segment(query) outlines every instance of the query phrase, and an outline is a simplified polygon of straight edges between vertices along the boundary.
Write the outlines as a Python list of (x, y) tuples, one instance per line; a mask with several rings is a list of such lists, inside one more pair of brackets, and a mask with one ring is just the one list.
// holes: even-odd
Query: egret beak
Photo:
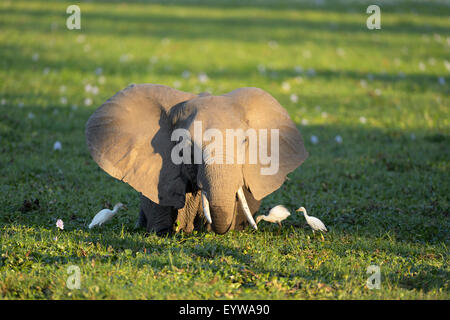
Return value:
[(263, 216), (261, 215), (257, 217), (256, 220), (256, 224), (257, 224), (262, 220)]
[(209, 224), (212, 224), (212, 220), (211, 218), (209, 206), (209, 202), (204, 191), (201, 191), (201, 195), (203, 211), (204, 215), (206, 219)]
[(237, 192), (238, 198), (240, 202), (243, 209), (245, 215), (248, 221), (252, 227), (256, 230), (258, 230), (257, 225), (254, 220), (249, 209), (242, 187), (240, 187)]

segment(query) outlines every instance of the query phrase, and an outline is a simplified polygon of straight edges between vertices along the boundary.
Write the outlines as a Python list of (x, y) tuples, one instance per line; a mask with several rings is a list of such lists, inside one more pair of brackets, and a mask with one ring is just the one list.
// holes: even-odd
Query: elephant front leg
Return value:
[(172, 231), (172, 228), (175, 221), (177, 215), (177, 211), (171, 207), (163, 206), (159, 205), (142, 195), (141, 196), (141, 211), (144, 217), (140, 219), (138, 223), (142, 220), (142, 222), (146, 221), (146, 228), (147, 232), (154, 232), (158, 234), (166, 234)]
[(176, 232), (182, 231), (190, 233), (195, 229), (199, 229), (206, 224), (206, 220), (203, 216), (203, 211), (201, 205), (201, 195), (200, 191), (194, 191), (196, 192), (186, 194), (186, 199), (185, 206), (181, 209), (178, 210), (178, 214), (175, 223), (174, 228)]
[(135, 229), (146, 228), (147, 226), (147, 220), (143, 210), (142, 211), (142, 206), (139, 213), (139, 217), (138, 220), (135, 225)]

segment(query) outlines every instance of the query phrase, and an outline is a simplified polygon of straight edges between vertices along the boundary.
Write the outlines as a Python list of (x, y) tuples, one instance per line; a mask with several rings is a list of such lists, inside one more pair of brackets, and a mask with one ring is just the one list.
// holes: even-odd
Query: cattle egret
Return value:
[[(328, 231), (323, 222), (317, 218), (312, 216), (310, 216), (308, 215), (306, 209), (303, 207), (301, 207), (295, 211), (299, 212), (303, 212), (305, 218), (308, 224), (312, 229), (314, 235), (315, 231), (327, 232)], [(322, 238), (323, 240), (323, 236), (322, 234)]]
[(258, 216), (256, 220), (256, 224), (260, 223), (259, 222), (259, 221), (264, 220), (269, 222), (276, 223), (279, 225), (279, 231), (281, 230), (282, 224), (281, 226), (281, 221), (285, 220), (289, 215), (290, 217), (290, 212), (285, 207), (281, 205), (277, 205), (270, 210), (268, 215), (267, 216), (263, 215)]
[(89, 230), (90, 229), (98, 225), (98, 226), (102, 226), (102, 225), (113, 217), (123, 205), (122, 203), (118, 203), (114, 206), (113, 210), (107, 209), (103, 209), (96, 214), (89, 226)]

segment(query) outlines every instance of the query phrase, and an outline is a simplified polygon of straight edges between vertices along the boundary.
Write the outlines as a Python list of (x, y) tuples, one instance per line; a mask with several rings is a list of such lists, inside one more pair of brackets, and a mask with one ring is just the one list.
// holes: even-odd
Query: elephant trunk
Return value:
[(243, 184), (242, 170), (239, 166), (233, 165), (216, 164), (212, 165), (208, 165), (200, 169), (198, 179), (201, 189), (203, 212), (206, 219), (211, 225), (213, 230), (217, 233), (222, 234), (227, 232), (231, 227), (237, 211), (236, 205), (240, 205), (248, 221), (253, 228), (257, 230), (257, 226), (250, 211), (242, 186)]
[[(207, 196), (206, 192), (202, 190), (201, 192), (202, 202), (202, 206), (205, 217), (208, 223), (212, 224), (214, 231), (221, 234), (226, 233), (229, 229), (231, 225), (235, 208), (228, 208), (225, 206), (219, 206), (215, 205), (212, 210), (214, 218), (214, 224), (211, 214), (211, 210)], [(247, 203), (242, 187), (240, 187), (237, 192), (237, 197), (247, 219), (252, 227), (257, 231), (257, 224), (254, 220)]]
[(230, 229), (233, 222), (234, 205), (233, 207), (211, 206), (212, 229), (218, 234), (223, 234), (227, 233)]

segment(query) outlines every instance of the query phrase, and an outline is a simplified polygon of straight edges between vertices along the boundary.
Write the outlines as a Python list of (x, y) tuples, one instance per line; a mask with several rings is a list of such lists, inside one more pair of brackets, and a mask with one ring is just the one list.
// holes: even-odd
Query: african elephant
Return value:
[[(259, 208), (261, 199), (278, 189), (286, 179), (286, 175), (298, 167), (308, 157), (301, 135), (284, 108), (269, 93), (257, 88), (241, 88), (220, 96), (187, 93), (166, 86), (153, 84), (131, 85), (118, 92), (94, 112), (87, 122), (85, 133), (88, 147), (93, 158), (102, 169), (112, 176), (125, 182), (141, 193), (141, 208), (139, 224), (146, 227), (148, 232), (164, 232), (173, 230), (189, 232), (196, 228), (211, 229), (220, 235), (232, 230), (240, 230), (246, 227), (248, 222), (256, 228), (253, 216)], [(233, 136), (231, 147), (220, 145), (220, 135), (228, 137), (229, 132), (245, 133)], [(263, 150), (266, 155), (278, 153), (278, 159), (272, 159), (276, 166), (263, 159)], [(266, 172), (270, 167), (276, 168), (274, 172)], [(204, 135), (198, 129), (205, 129)], [(261, 159), (255, 159), (258, 152)]]

